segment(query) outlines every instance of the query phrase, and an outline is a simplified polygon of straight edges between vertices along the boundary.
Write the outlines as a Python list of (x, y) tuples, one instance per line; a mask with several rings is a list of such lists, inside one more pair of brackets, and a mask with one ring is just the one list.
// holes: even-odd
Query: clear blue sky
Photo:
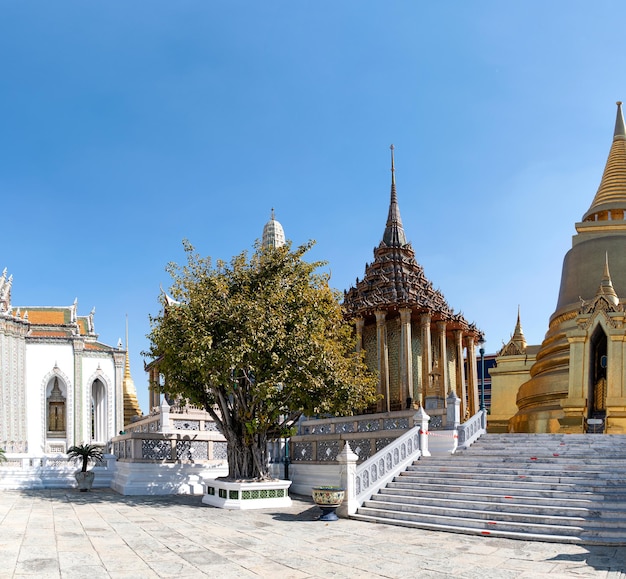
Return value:
[(398, 196), (406, 233), (428, 278), (441, 290), (451, 306), (485, 331), (487, 352), (494, 352), (511, 336), (519, 306), (528, 343), (541, 343), (558, 295), (562, 262), (578, 222), (596, 193), (611, 142), (617, 100), (626, 100), (626, 5), (623, 1), (418, 1), (414, 0), (270, 1), (5, 1), (0, 2), (0, 185), (3, 218), (0, 233), (0, 266), (14, 275), (13, 305), (70, 305), (77, 296), (81, 316), (96, 307), (95, 325), (101, 340), (114, 346), (123, 335), (126, 313), (130, 324), (131, 367), (143, 411), (147, 411), (147, 387), (140, 351), (147, 349), (148, 315), (158, 313), (159, 286), (169, 287), (165, 264), (183, 259), (181, 239), (188, 238), (202, 254), (224, 259), (253, 246), (274, 207), (289, 239), (298, 244), (313, 238), (318, 242), (310, 258), (328, 260), (334, 287), (344, 290), (361, 276), (383, 234), (389, 199), (389, 144), (395, 143)]

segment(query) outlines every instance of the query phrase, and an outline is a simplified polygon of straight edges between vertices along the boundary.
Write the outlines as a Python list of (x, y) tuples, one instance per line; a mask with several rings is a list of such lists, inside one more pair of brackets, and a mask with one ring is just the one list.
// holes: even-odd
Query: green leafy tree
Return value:
[(316, 273), (322, 263), (308, 263), (302, 259), (313, 241), (292, 251), (290, 244), (274, 249), (257, 248), (249, 260), (245, 252), (234, 257), (229, 264), (198, 256), (189, 242), (183, 242), (188, 259), (185, 267), (170, 263), (167, 268), (173, 279), (171, 294), (179, 303), (172, 306), (163, 295), (160, 315), (151, 318), (150, 348), (148, 354), (158, 360), (159, 370), (165, 377), (163, 391), (205, 408), (226, 438), (230, 480), (269, 479), (269, 469), (266, 459), (268, 439), (286, 434), (301, 414), (347, 415), (375, 401), (375, 376), (366, 369), (362, 353), (355, 352), (353, 328), (343, 317), (339, 294), (330, 288), (327, 275)]

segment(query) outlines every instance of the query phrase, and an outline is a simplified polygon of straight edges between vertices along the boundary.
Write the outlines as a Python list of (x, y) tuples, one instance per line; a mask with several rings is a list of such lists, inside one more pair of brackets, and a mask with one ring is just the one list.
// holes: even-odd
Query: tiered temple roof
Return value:
[(480, 334), (475, 326), (467, 322), (462, 315), (454, 313), (439, 290), (434, 288), (425, 275), (422, 266), (415, 260), (415, 253), (410, 243), (407, 242), (401, 219), (396, 190), (394, 153), (393, 144), (391, 168), (392, 174), (390, 207), (383, 238), (378, 247), (374, 249), (374, 261), (366, 265), (364, 278), (356, 281), (356, 285), (344, 293), (344, 307), (349, 318), (372, 316), (376, 310), (396, 310), (402, 308), (409, 308), (415, 313), (430, 313), (434, 320), (446, 320), (452, 328), (456, 327)]

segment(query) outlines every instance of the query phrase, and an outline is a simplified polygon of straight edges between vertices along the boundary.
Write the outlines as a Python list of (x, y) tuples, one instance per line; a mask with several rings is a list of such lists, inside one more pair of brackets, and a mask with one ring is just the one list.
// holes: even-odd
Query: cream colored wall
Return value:
[(519, 388), (522, 384), (530, 379), (530, 369), (535, 361), (535, 356), (521, 355), (496, 358), (497, 365), (489, 370), (491, 378), (491, 407), (488, 419), (488, 432), (508, 432), (508, 422), (518, 411), (516, 401)]

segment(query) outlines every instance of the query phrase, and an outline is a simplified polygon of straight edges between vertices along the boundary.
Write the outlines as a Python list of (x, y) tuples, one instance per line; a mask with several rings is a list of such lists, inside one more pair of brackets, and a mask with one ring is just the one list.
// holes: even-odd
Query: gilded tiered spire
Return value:
[(392, 176), (390, 205), (383, 241), (374, 250), (374, 261), (366, 266), (364, 279), (356, 281), (356, 285), (345, 292), (344, 306), (349, 317), (362, 317), (373, 316), (376, 310), (386, 310), (395, 311), (399, 308), (410, 308), (416, 313), (431, 313), (434, 320), (445, 320), (455, 327), (467, 330), (478, 336), (479, 331), (465, 320), (462, 314), (454, 313), (439, 290), (434, 288), (432, 284), (427, 278), (421, 265), (416, 261), (414, 249), (406, 240), (399, 209), (395, 180), (394, 148), (392, 144), (391, 165)]
[(517, 320), (513, 335), (509, 341), (501, 350), (498, 355), (500, 356), (515, 355), (520, 355), (525, 354), (527, 346), (521, 323), (520, 309), (518, 305)]
[(124, 425), (129, 424), (133, 418), (142, 416), (142, 412), (139, 405), (135, 386), (130, 371), (130, 359), (128, 345), (128, 319), (126, 319), (126, 354), (125, 367), (123, 381)]
[(595, 296), (594, 299), (583, 303), (581, 310), (583, 312), (588, 312), (593, 311), (596, 307), (598, 300), (604, 299), (614, 308), (619, 307), (619, 298), (613, 286), (608, 263), (608, 251), (605, 255), (605, 260), (603, 276)]
[(622, 102), (618, 100), (614, 134), (612, 144), (599, 188), (589, 209), (583, 217), (583, 221), (623, 220), (626, 207), (626, 130), (621, 106)]
[(395, 172), (394, 145), (390, 145), (391, 153), (391, 174), (392, 172), (391, 187), (390, 204), (386, 227), (381, 245), (383, 244), (389, 247), (401, 247), (407, 244), (398, 205), (395, 178)]

